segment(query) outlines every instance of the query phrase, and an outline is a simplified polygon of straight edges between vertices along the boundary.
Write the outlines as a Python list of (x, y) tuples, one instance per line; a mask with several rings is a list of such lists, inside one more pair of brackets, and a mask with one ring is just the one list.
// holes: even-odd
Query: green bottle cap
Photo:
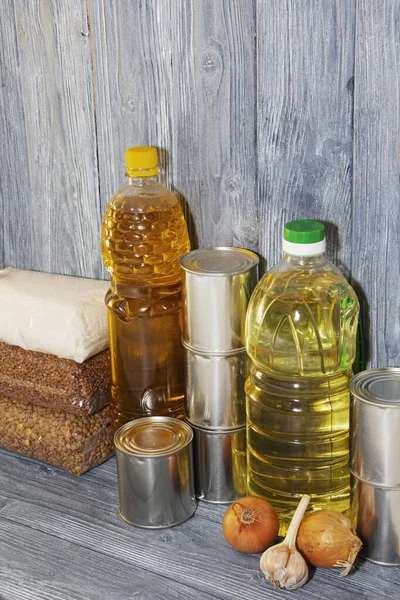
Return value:
[(313, 244), (324, 240), (324, 225), (318, 221), (308, 220), (295, 220), (285, 224), (284, 231), (284, 240), (292, 243), (301, 244)]

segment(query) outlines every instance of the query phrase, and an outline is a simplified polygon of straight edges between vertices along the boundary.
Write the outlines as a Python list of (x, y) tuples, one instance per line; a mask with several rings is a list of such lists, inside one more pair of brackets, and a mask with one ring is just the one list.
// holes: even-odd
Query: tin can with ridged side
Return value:
[(400, 368), (381, 368), (360, 372), (350, 380), (351, 402), (350, 427), (350, 458), (349, 465), (352, 476), (351, 507), (352, 520), (363, 545), (360, 555), (367, 559), (382, 565), (400, 565)]
[(230, 352), (234, 350), (243, 350), (245, 345), (244, 335), (245, 319), (248, 302), (258, 280), (258, 258), (256, 254), (243, 248), (225, 247), (213, 247), (195, 250), (183, 256), (181, 260), (183, 308), (183, 341), (191, 348), (201, 352), (211, 353)]
[(115, 449), (117, 461), (120, 505), (119, 510), (121, 517), (130, 524), (144, 528), (163, 528), (177, 525), (187, 520), (194, 514), (196, 506), (192, 449), (193, 432), (188, 424), (175, 418), (154, 416), (134, 420), (122, 426), (114, 436)]
[(185, 386), (186, 390), (185, 405), (185, 418), (190, 424), (203, 429), (223, 430), (242, 427), (246, 424), (244, 384), (250, 368), (250, 362), (246, 352), (242, 351), (229, 354), (205, 354), (192, 349), (184, 344), (185, 372)]
[(212, 431), (202, 429), (192, 426), (194, 437), (195, 475), (196, 495), (198, 499), (212, 503), (229, 503), (246, 495), (246, 428), (226, 431)]

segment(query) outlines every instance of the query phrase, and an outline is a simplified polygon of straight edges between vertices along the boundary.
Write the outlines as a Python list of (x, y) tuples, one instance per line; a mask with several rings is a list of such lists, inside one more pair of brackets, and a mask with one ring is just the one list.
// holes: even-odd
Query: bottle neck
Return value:
[(126, 174), (127, 178), (127, 184), (131, 186), (138, 187), (145, 187), (149, 185), (151, 185), (157, 182), (157, 176), (147, 177), (133, 177)]
[(324, 264), (326, 260), (323, 253), (317, 255), (307, 256), (301, 256), (285, 253), (284, 256), (284, 260), (289, 264), (294, 266), (309, 267), (313, 267), (318, 266)]

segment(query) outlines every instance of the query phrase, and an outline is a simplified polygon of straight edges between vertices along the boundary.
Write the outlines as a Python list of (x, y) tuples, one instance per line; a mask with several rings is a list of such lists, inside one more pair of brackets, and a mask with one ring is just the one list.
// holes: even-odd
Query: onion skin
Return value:
[(228, 543), (235, 549), (244, 553), (258, 553), (263, 551), (272, 545), (278, 534), (279, 528), (279, 520), (275, 510), (270, 503), (260, 498), (248, 496), (235, 501), (227, 510), (223, 519), (222, 526), (224, 535)]
[(329, 568), (346, 567), (345, 571), (340, 574), (344, 576), (348, 574), (362, 545), (361, 541), (356, 535), (350, 520), (344, 514), (333, 511), (320, 510), (312, 513), (303, 520), (299, 528), (297, 539), (297, 544), (298, 548), (302, 554), (310, 563), (316, 567)]

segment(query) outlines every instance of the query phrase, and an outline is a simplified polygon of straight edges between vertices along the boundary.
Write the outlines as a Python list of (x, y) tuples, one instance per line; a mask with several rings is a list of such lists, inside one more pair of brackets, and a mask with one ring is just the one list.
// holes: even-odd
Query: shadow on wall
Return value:
[(371, 352), (370, 347), (370, 308), (365, 294), (359, 283), (352, 278), (350, 278), (350, 282), (358, 297), (360, 304), (361, 337), (361, 341), (363, 349), (363, 369), (365, 369), (366, 365), (370, 363)]
[(359, 282), (355, 281), (352, 275), (350, 267), (340, 261), (337, 257), (337, 251), (340, 247), (339, 236), (339, 231), (337, 225), (329, 222), (324, 222), (327, 242), (327, 255), (328, 259), (335, 264), (340, 271), (348, 280), (356, 293), (360, 303), (360, 310), (361, 332), (357, 332), (362, 338), (356, 342), (361, 343), (362, 347), (361, 357), (364, 365), (368, 364), (370, 356), (370, 350), (368, 341), (370, 332), (370, 321), (369, 306), (364, 292)]

